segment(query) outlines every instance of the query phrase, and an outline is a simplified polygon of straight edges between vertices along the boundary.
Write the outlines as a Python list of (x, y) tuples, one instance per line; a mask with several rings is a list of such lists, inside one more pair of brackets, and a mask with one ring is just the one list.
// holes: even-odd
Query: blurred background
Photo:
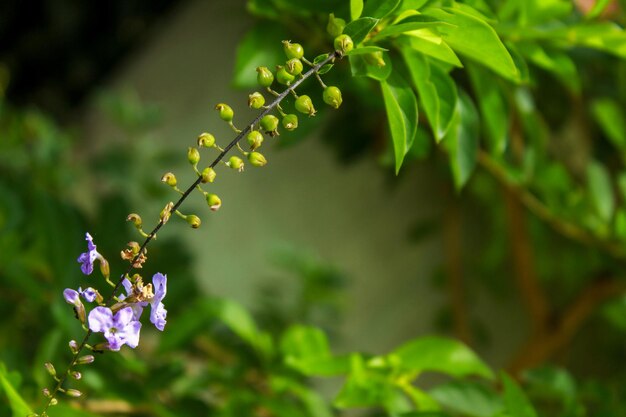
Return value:
[[(265, 141), (266, 167), (247, 167), (243, 174), (222, 168), (212, 188), (224, 202), (219, 212), (210, 212), (200, 195), (191, 197), (181, 211), (199, 215), (204, 223), (197, 231), (174, 218), (149, 249), (145, 274), (161, 271), (169, 276), (168, 327), (163, 335), (145, 329), (146, 347), (104, 361), (103, 369), (120, 368), (114, 373), (85, 372), (86, 386), (125, 399), (124, 389), (144, 376), (161, 372), (145, 389), (145, 395), (173, 375), (181, 378), (172, 391), (159, 394), (165, 403), (179, 394), (190, 411), (212, 401), (187, 391), (182, 376), (195, 360), (228, 364), (233, 351), (248, 349), (223, 336), (224, 328), (212, 324), (214, 332), (197, 338), (205, 321), (191, 319), (206, 300), (243, 304), (261, 328), (279, 334), (290, 323), (316, 324), (328, 332), (334, 352), (362, 351), (381, 355), (408, 339), (428, 334), (450, 335), (465, 341), (494, 369), (514, 367), (532, 326), (515, 282), (515, 269), (523, 269), (511, 248), (506, 199), (492, 200), (503, 192), (489, 174), (479, 170), (469, 188), (456, 193), (443, 157), (434, 150), (394, 176), (381, 97), (365, 80), (350, 80), (348, 62), (340, 62), (329, 76), (344, 92), (344, 104), (336, 113), (325, 109), (296, 132)], [(285, 14), (282, 21), (258, 20), (259, 10), (244, 1), (112, 1), (102, 5), (63, 0), (31, 2), (6, 1), (0, 4), (0, 314), (0, 361), (23, 376), (23, 390), (34, 397), (46, 378), (39, 364), (51, 357), (65, 358), (67, 339), (80, 332), (68, 319), (68, 308), (61, 296), (63, 288), (96, 285), (78, 270), (76, 259), (84, 249), (84, 233), (90, 231), (115, 276), (126, 267), (117, 255), (128, 241), (140, 239), (125, 219), (128, 212), (140, 213), (148, 230), (166, 202), (177, 197), (158, 180), (164, 172), (174, 171), (180, 184), (190, 183), (195, 175), (186, 162), (186, 151), (200, 132), (210, 131), (223, 146), (233, 135), (213, 109), (217, 102), (230, 103), (241, 126), (254, 116), (245, 104), (256, 73), (237, 55), (243, 40), (263, 37), (276, 44), (275, 50), (259, 50), (257, 58), (271, 67), (280, 59), (282, 39), (301, 42), (311, 57), (330, 48), (330, 42), (307, 36), (306, 28)], [(624, 299), (588, 316), (548, 363), (572, 368), (577, 377), (622, 380), (624, 351)], [(538, 255), (539, 271), (549, 297), (560, 307), (577, 294), (587, 270), (613, 270), (603, 255), (544, 230), (536, 218), (526, 220), (538, 252), (552, 252), (550, 259)], [(90, 411), (107, 414), (128, 412), (124, 403), (90, 401)], [(244, 379), (235, 371), (219, 380), (230, 389), (241, 379), (255, 380), (247, 366)], [(322, 104), (319, 89), (310, 82), (311, 94)], [(134, 413), (167, 415), (166, 411), (150, 409)], [(151, 355), (166, 357), (160, 364), (149, 363)], [(218, 379), (214, 368), (206, 379)]]

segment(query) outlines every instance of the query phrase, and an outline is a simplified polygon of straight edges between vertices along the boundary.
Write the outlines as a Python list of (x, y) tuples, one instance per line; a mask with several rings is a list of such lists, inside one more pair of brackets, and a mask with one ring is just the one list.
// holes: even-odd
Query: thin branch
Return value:
[[(212, 169), (221, 161), (232, 148), (240, 142), (262, 118), (274, 110), (286, 96), (292, 93), (300, 84), (313, 75), (316, 75), (320, 68), (328, 63), (333, 61), (337, 58), (342, 58), (341, 54), (336, 51), (310, 69), (294, 82), (287, 87), (284, 91), (277, 95), (273, 102), (269, 105), (230, 142), (220, 153), (210, 165)], [(155, 238), (156, 234), (166, 222), (162, 218), (145, 239), (136, 256), (132, 259), (128, 268), (124, 274), (119, 279), (105, 303), (107, 305), (111, 303), (125, 278), (134, 269), (133, 266), (137, 260), (144, 252), (149, 243)], [(41, 415), (46, 416), (47, 409), (51, 406), (53, 400), (61, 389), (69, 374), (75, 365), (82, 351), (86, 346), (89, 338), (93, 332), (89, 329), (78, 348), (74, 354), (67, 371), (61, 375), (44, 408)], [(200, 175), (183, 193), (170, 210), (174, 213), (187, 198), (191, 193), (201, 182), (202, 179)]]

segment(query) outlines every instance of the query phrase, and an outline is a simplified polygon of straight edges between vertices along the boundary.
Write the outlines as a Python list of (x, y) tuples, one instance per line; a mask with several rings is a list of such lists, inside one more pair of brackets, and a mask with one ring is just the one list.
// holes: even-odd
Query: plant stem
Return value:
[[(252, 130), (253, 126), (257, 125), (263, 117), (273, 111), (287, 95), (291, 94), (301, 83), (313, 75), (317, 75), (317, 73), (321, 67), (334, 60), (342, 56), (335, 51), (322, 61), (309, 70), (300, 78), (287, 87), (284, 91), (277, 95), (273, 102), (268, 106), (232, 140), (220, 153), (210, 165), (210, 168), (214, 168), (226, 155), (243, 138)], [(155, 238), (156, 234), (166, 222), (161, 219), (150, 233), (148, 234), (140, 248), (138, 254), (132, 259), (128, 268), (124, 274), (120, 277), (111, 294), (105, 302), (106, 306), (111, 303), (125, 278), (133, 270), (133, 266), (151, 241)], [(86, 334), (73, 357), (67, 370), (59, 379), (46, 404), (41, 414), (42, 417), (47, 415), (47, 411), (56, 395), (61, 389), (69, 374), (73, 368), (81, 352), (86, 345), (89, 338), (93, 332), (89, 329)], [(203, 177), (199, 176), (183, 193), (170, 210), (175, 213), (180, 206), (200, 183)]]

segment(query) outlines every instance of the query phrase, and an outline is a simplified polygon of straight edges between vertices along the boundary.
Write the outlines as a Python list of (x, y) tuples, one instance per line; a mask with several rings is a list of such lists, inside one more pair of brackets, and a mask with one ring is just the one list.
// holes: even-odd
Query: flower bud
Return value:
[(294, 58), (298, 59), (302, 58), (304, 53), (301, 45), (297, 43), (292, 43), (289, 41), (282, 41), (283, 45), (284, 51), (288, 59), (292, 59)]
[(276, 70), (277, 68), (276, 79), (278, 83), (283, 85), (288, 86), (295, 80), (295, 77), (287, 71), (285, 67), (281, 66), (276, 66)]
[(49, 374), (53, 377), (57, 376), (56, 375), (56, 371), (55, 368), (50, 362), (46, 362), (44, 365), (44, 366)]
[(256, 72), (257, 70), (257, 82), (263, 87), (270, 87), (274, 80), (274, 76), (270, 70), (266, 67), (257, 67)]
[(336, 109), (340, 106), (342, 102), (342, 97), (341, 92), (338, 87), (333, 86), (329, 86), (324, 89), (323, 94), (323, 99), (325, 103)]
[(130, 241), (132, 242), (128, 242), (127, 245), (129, 248), (133, 256), (138, 254), (140, 250), (141, 247), (138, 242), (134, 241)]
[(244, 163), (242, 159), (236, 156), (231, 156), (228, 161), (227, 164), (230, 168), (237, 170), (238, 172), (242, 172), (244, 169)]
[(197, 165), (200, 159), (200, 155), (198, 149), (193, 147), (189, 147), (188, 149), (188, 153), (187, 155), (189, 163), (195, 166)]
[(285, 116), (284, 116), (282, 120), (282, 125), (286, 130), (291, 131), (295, 130), (298, 126), (298, 118), (296, 114), (289, 114)]
[(213, 168), (209, 167), (207, 167), (202, 171), (201, 176), (201, 182), (204, 183), (212, 183), (216, 177), (216, 172)]
[(45, 397), (49, 398), (51, 395), (50, 390), (48, 388), (44, 388), (43, 390), (42, 388), (42, 393)]
[(142, 221), (141, 217), (137, 214), (136, 213), (132, 213), (128, 215), (126, 221), (131, 221), (134, 225), (135, 227), (140, 228), (142, 225)]
[(334, 40), (334, 49), (343, 55), (351, 51), (354, 47), (353, 40), (347, 35), (343, 34), (338, 36)]
[(288, 60), (285, 66), (286, 71), (290, 74), (294, 76), (295, 76), (299, 75), (302, 71), (303, 69), (303, 65), (300, 59), (295, 58)]
[(226, 104), (222, 103), (220, 103), (215, 106), (215, 109), (219, 111), (219, 117), (223, 120), (227, 122), (233, 121), (234, 113), (231, 107)]
[(72, 371), (71, 373), (70, 371), (70, 376), (76, 380), (80, 380), (82, 377), (82, 376), (81, 372), (76, 371)]
[(191, 214), (186, 217), (186, 219), (185, 219), (190, 226), (195, 229), (199, 228), (201, 224), (201, 220), (198, 216)]
[(272, 136), (277, 136), (278, 134), (277, 128), (279, 121), (277, 117), (273, 115), (267, 115), (262, 118), (260, 122), (260, 126), (264, 132)]
[(250, 163), (254, 166), (259, 167), (266, 165), (267, 161), (266, 159), (261, 153), (257, 152), (252, 152), (248, 154), (248, 159)]
[(199, 147), (212, 148), (215, 144), (215, 138), (212, 134), (205, 132), (204, 132), (199, 135), (197, 139), (197, 143)]
[(209, 207), (211, 211), (217, 211), (221, 206), (221, 199), (215, 194), (206, 193), (206, 200)]
[(258, 148), (262, 145), (264, 139), (262, 134), (258, 131), (257, 130), (253, 130), (247, 134), (247, 140), (251, 150), (253, 150), (253, 151)]
[(162, 176), (161, 181), (172, 187), (175, 187), (177, 184), (177, 180), (174, 174), (170, 172), (168, 172)]
[(89, 364), (94, 362), (95, 358), (93, 355), (85, 355), (78, 358), (75, 363), (78, 365)]
[(374, 52), (363, 55), (363, 57), (366, 63), (370, 65), (380, 67), (384, 67), (386, 64), (383, 58), (383, 54), (382, 51), (378, 51)]
[(309, 96), (305, 95), (301, 95), (296, 99), (295, 103), (295, 107), (299, 112), (313, 116), (315, 115), (316, 111), (313, 105), (312, 101)]
[(174, 202), (169, 202), (160, 213), (160, 220), (161, 220), (163, 224), (167, 223), (171, 215), (171, 211), (174, 206)]
[(110, 276), (110, 267), (108, 262), (104, 257), (100, 257), (99, 261), (100, 271), (102, 275), (102, 276), (108, 279)]
[(58, 402), (57, 398), (51, 398), (49, 402), (49, 403), (51, 406), (55, 406), (59, 403)]
[(66, 395), (76, 398), (82, 396), (82, 394), (79, 390), (73, 389), (67, 389), (65, 392)]
[(265, 103), (265, 99), (263, 95), (262, 94), (258, 92), (253, 92), (255, 93), (250, 94), (248, 100), (248, 106), (254, 109), (259, 109), (263, 107)]
[(329, 16), (329, 20), (327, 26), (327, 31), (333, 38), (338, 36), (342, 34), (346, 24), (345, 20), (340, 18), (336, 18), (332, 12)]
[(78, 348), (79, 348), (78, 344), (75, 340), (71, 340), (68, 344), (70, 349), (73, 354), (75, 354), (78, 352)]

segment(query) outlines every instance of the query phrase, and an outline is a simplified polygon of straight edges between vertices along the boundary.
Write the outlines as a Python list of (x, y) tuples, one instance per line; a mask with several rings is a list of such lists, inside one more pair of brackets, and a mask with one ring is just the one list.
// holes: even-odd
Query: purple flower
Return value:
[[(137, 302), (135, 303), (130, 303), (129, 305), (133, 312), (133, 320), (139, 321), (144, 307), (149, 303), (145, 302)], [(126, 296), (122, 295), (119, 296), (120, 301), (125, 300), (127, 296), (133, 295), (133, 285), (126, 277), (122, 282), (127, 294)]]
[(93, 272), (94, 264), (95, 260), (102, 256), (96, 251), (96, 246), (93, 242), (92, 236), (88, 233), (86, 233), (86, 239), (88, 243), (88, 251), (81, 254), (77, 260), (81, 265), (81, 270), (85, 275), (89, 275)]
[(63, 294), (65, 299), (68, 304), (71, 304), (76, 306), (80, 304), (79, 294), (76, 290), (70, 289), (69, 288), (64, 290)]
[(91, 287), (86, 288), (88, 289), (82, 290), (79, 286), (78, 292), (85, 300), (89, 302), (93, 302), (96, 299), (97, 295), (97, 291)]
[(89, 314), (88, 320), (90, 329), (94, 332), (102, 332), (107, 340), (110, 350), (117, 351), (125, 344), (134, 349), (138, 345), (141, 326), (141, 322), (133, 320), (133, 310), (129, 307), (125, 307), (114, 314), (110, 308), (100, 306), (93, 309)]
[(167, 290), (166, 286), (167, 284), (167, 278), (165, 274), (157, 273), (152, 277), (154, 296), (150, 301), (151, 309), (150, 320), (158, 330), (163, 331), (166, 321), (167, 312), (162, 301), (166, 294)]

